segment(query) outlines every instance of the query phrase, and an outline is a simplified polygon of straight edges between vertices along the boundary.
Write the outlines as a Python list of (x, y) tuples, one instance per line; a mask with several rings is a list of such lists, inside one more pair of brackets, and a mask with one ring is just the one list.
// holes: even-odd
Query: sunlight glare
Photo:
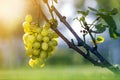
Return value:
[(4, 23), (6, 28), (9, 29), (13, 29), (15, 26), (12, 27), (12, 24), (15, 24), (16, 20), (19, 19), (22, 14), (23, 14), (24, 10), (24, 2), (26, 1), (22, 0), (0, 0), (0, 24), (2, 20), (3, 24)]

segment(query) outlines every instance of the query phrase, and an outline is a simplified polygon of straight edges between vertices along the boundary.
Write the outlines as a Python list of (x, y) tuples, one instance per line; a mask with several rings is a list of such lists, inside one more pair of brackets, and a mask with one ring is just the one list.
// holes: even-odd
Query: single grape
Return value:
[(39, 56), (40, 52), (40, 50), (38, 49), (33, 49), (33, 55), (38, 56)]
[(41, 33), (42, 29), (41, 27), (37, 28), (36, 31), (37, 33)]
[(42, 59), (46, 59), (47, 57), (48, 56), (46, 51), (41, 51), (40, 54), (40, 58)]
[(51, 33), (47, 33), (49, 34), (46, 36), (50, 37), (48, 38), (51, 39), (55, 36)]
[(49, 37), (45, 36), (44, 38), (43, 36), (43, 40), (44, 42), (48, 42), (49, 41)]
[(47, 52), (51, 52), (53, 49), (50, 45), (47, 50)]
[(53, 39), (54, 40), (51, 40), (53, 46), (57, 46), (58, 42), (57, 41)]
[(28, 22), (32, 22), (32, 16), (30, 15), (26, 15), (25, 20)]
[(26, 21), (24, 23), (23, 21), (23, 25), (22, 23), (24, 30), (26, 28), (30, 28), (30, 23)]
[(29, 43), (33, 43), (36, 39), (37, 38), (33, 35), (29, 35), (28, 37), (28, 41)]
[(29, 23), (25, 21), (24, 23), (23, 21), (23, 24), (24, 32), (29, 33), (31, 31), (30, 28), (30, 23)]
[(27, 40), (29, 35), (30, 34), (26, 33), (23, 35), (23, 40), (25, 45), (27, 42)]
[(49, 41), (48, 44), (48, 46), (52, 47), (53, 45), (52, 41)]
[(39, 35), (38, 33), (37, 38), (38, 41), (42, 41), (43, 37), (40, 33)]
[(26, 46), (27, 49), (32, 49), (32, 43), (27, 43)]
[(43, 29), (41, 33), (42, 36), (47, 36), (48, 34), (48, 30), (44, 29)]
[(33, 48), (37, 49), (40, 48), (40, 43), (38, 42), (34, 42), (33, 44)]
[(43, 42), (41, 46), (41, 47), (43, 50), (47, 50), (48, 48), (48, 44), (45, 42)]
[(38, 65), (39, 63), (39, 59), (37, 57), (35, 60), (31, 59), (29, 61), (29, 65), (32, 67), (34, 67)]

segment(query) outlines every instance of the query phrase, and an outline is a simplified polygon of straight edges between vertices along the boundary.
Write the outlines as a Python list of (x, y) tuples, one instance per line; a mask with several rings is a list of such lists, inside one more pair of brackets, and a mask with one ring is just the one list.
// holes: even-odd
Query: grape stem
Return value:
[[(66, 20), (66, 18), (59, 13), (56, 8), (52, 5), (52, 7), (50, 9), (54, 11), (59, 18), (61, 22), (63, 22), (66, 26), (76, 38), (78, 41), (78, 45), (84, 46), (85, 49), (90, 51), (92, 53), (97, 57), (99, 57), (97, 58), (101, 61), (100, 62), (95, 60), (91, 57), (81, 50), (71, 42), (62, 34), (61, 33), (57, 28), (51, 27), (51, 29), (55, 31), (67, 44), (69, 47), (76, 51), (80, 54), (86, 59), (92, 63), (97, 66), (105, 67), (112, 71), (113, 72), (117, 74), (120, 74), (120, 69), (113, 66), (111, 66), (113, 65), (109, 63), (97, 50), (98, 49), (95, 49), (86, 44), (76, 33), (71, 27), (69, 24)], [(49, 22), (48, 18), (47, 18), (41, 8), (41, 12), (43, 16), (47, 23), (48, 22)], [(53, 24), (52, 24), (53, 26), (55, 25)]]

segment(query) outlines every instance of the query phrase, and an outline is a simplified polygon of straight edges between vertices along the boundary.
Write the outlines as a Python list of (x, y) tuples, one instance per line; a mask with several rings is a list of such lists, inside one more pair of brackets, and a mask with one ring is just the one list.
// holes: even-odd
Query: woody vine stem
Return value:
[[(94, 35), (92, 35), (87, 23), (88, 22), (85, 22), (83, 23), (85, 27), (88, 32), (88, 33), (90, 36), (95, 46), (96, 47), (92, 47), (86, 44), (77, 34), (71, 27), (69, 23), (66, 21), (66, 17), (61, 15), (57, 9), (56, 9), (54, 5), (50, 6), (47, 2), (46, 4), (48, 8), (52, 18), (54, 19), (53, 12), (57, 15), (60, 20), (70, 31), (75, 37), (78, 42), (78, 45), (76, 45), (72, 42), (67, 39), (57, 28), (53, 27), (50, 28), (55, 31), (66, 43), (69, 47), (70, 48), (76, 51), (86, 59), (92, 63), (96, 66), (106, 67), (108, 69), (113, 72), (117, 74), (120, 74), (120, 69), (117, 67), (115, 67), (110, 63), (98, 52), (96, 42), (95, 44), (95, 40), (93, 36)], [(38, 3), (39, 9), (42, 15), (46, 22), (50, 21), (49, 20), (46, 16), (41, 8), (41, 5), (39, 4)], [(99, 60), (99, 61), (94, 59), (88, 54), (89, 52), (95, 55)], [(82, 51), (79, 47), (80, 47), (82, 46), (86, 49), (87, 53)], [(50, 24), (54, 26), (55, 26), (54, 22), (53, 24)]]

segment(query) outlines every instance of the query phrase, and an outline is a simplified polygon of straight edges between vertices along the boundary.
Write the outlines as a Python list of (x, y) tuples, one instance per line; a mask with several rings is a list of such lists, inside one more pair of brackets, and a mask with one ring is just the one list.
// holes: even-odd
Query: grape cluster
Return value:
[(29, 64), (31, 67), (35, 67), (38, 66), (43, 67), (45, 64), (46, 59), (53, 54), (53, 53), (56, 49), (56, 47), (58, 44), (57, 40), (58, 36), (58, 34), (57, 34), (52, 30), (50, 28), (52, 25), (51, 24), (53, 20), (49, 20), (51, 21), (47, 23), (41, 27), (37, 26), (39, 25), (33, 24), (32, 23), (32, 17), (31, 15), (27, 15), (25, 18), (25, 21), (23, 22), (23, 26), (25, 34), (23, 35), (23, 39), (26, 51), (26, 54), (29, 58), (30, 56)]

